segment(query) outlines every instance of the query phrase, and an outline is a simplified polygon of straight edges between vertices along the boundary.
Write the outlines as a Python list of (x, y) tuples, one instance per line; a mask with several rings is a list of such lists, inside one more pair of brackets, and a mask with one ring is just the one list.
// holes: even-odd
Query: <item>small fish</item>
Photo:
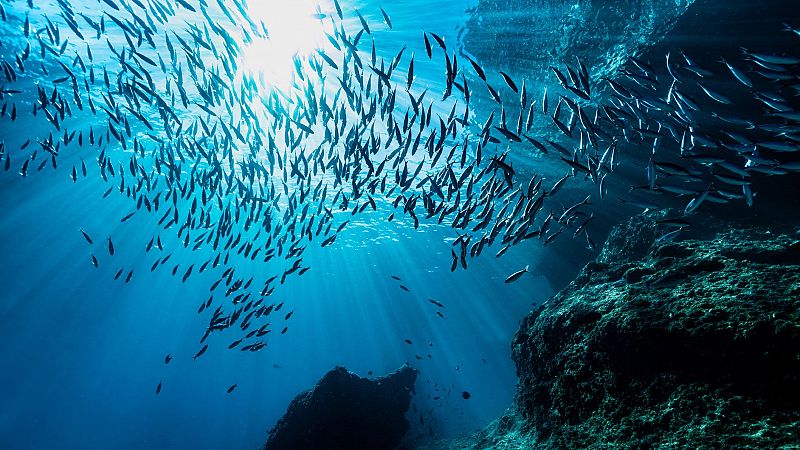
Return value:
[(423, 36), (425, 45), (426, 52), (430, 60), (431, 57), (432, 59), (432, 48), (429, 40), (427, 36), (427, 33), (423, 32)]
[(155, 391), (156, 395), (160, 394), (160, 393), (162, 389), (162, 382), (160, 381), (157, 386)]
[(506, 277), (505, 283), (510, 283), (518, 280), (521, 276), (529, 271), (529, 266), (526, 266), (525, 268), (516, 272), (512, 274), (507, 278)]
[(484, 71), (480, 65), (471, 58), (467, 57), (468, 61), (470, 62), (478, 76), (484, 81), (486, 81), (486, 76)]
[(692, 198), (692, 199), (687, 205), (684, 211), (684, 214), (689, 214), (695, 211), (706, 199), (708, 195), (709, 191), (707, 190), (700, 194)]
[(681, 228), (674, 230), (663, 235), (656, 239), (655, 244), (659, 245), (668, 243), (674, 240), (683, 230), (682, 226)]
[(698, 83), (698, 84), (705, 94), (710, 98), (718, 102), (723, 104), (730, 105), (733, 103), (729, 98), (717, 92)]
[(361, 23), (363, 29), (367, 34), (371, 34), (371, 31), (368, 25), (368, 24), (364, 18), (358, 10), (355, 11)]
[(666, 218), (664, 219), (660, 219), (655, 221), (657, 224), (666, 226), (682, 228), (680, 227), (686, 227), (691, 226), (689, 222), (683, 219), (679, 218)]
[(466, 400), (470, 399), (471, 398), (471, 394), (469, 392), (465, 391), (463, 392), (462, 393), (462, 398)]
[(380, 7), (381, 12), (383, 16), (384, 20), (390, 29), (393, 29), (392, 23), (390, 17), (382, 7)]
[(173, 357), (169, 354), (167, 354), (164, 359), (164, 363), (167, 364), (168, 364), (172, 361)]
[(507, 85), (516, 93), (520, 92), (519, 91), (517, 86), (511, 77), (507, 74), (501, 71), (500, 70), (500, 74), (504, 79)]
[(237, 384), (233, 384), (227, 389), (227, 393), (229, 394), (233, 392), (236, 388), (239, 385)]
[(89, 244), (93, 244), (93, 240), (91, 238), (84, 230), (80, 229), (80, 231), (84, 238), (87, 242)]
[(596, 245), (589, 235), (587, 231), (585, 229), (584, 232), (587, 242), (587, 249), (592, 252), (596, 250)]
[(441, 303), (433, 299), (430, 299), (429, 297), (428, 301), (433, 304), (441, 308), (442, 308), (446, 307)]
[(752, 89), (753, 84), (749, 77), (742, 71), (729, 63), (723, 59), (720, 61), (727, 66), (730, 71), (738, 81), (747, 87)]
[(337, 14), (339, 16), (340, 20), (343, 19), (343, 12), (339, 3), (338, 0), (334, 0), (334, 3)]
[(201, 348), (193, 358), (193, 360), (195, 360), (206, 352), (208, 348), (208, 343)]

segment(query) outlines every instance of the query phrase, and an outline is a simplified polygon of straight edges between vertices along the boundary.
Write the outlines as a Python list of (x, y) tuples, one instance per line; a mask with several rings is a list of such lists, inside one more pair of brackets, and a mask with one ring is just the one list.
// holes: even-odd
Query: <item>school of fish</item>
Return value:
[[(374, 28), (393, 28), (389, 12), (379, 7), (369, 14), (344, 12), (337, 1), (314, 17), (325, 24), (327, 44), (309, 56), (295, 56), (293, 81), (290, 89), (274, 89), (240, 67), (243, 49), (255, 39), (269, 39), (265, 24), (250, 17), (245, 0), (97, 0), (97, 8), (75, 10), (69, 1), (0, 0), (3, 38), (0, 83), (0, 159), (4, 171), (26, 177), (68, 158), (72, 182), (94, 175), (109, 185), (103, 196), (120, 195), (130, 200), (130, 210), (121, 213), (120, 223), (144, 214), (156, 216), (158, 226), (145, 247), (151, 270), (167, 270), (183, 281), (208, 270), (219, 274), (198, 309), (209, 321), (195, 360), (206, 352), (210, 335), (227, 335), (227, 348), (256, 352), (268, 346), (270, 332), (286, 333), (292, 312), (274, 299), (275, 288), (311, 269), (302, 258), (309, 245), (332, 246), (354, 216), (369, 210), (394, 221), (396, 212), (418, 228), (423, 221), (453, 228), (450, 270), (467, 269), (468, 259), (491, 247), (498, 258), (519, 243), (537, 239), (545, 246), (561, 236), (583, 239), (591, 250), (592, 196), (605, 197), (625, 154), (643, 156), (642, 185), (633, 187), (637, 197), (619, 200), (640, 209), (663, 209), (665, 196), (683, 201), (684, 214), (661, 222), (672, 229), (660, 239), (671, 241), (691, 223), (686, 219), (704, 203), (754, 202), (753, 174), (782, 175), (800, 171), (800, 56), (750, 52), (744, 48), (738, 61), (720, 61), (717, 67), (703, 67), (681, 52), (668, 53), (658, 65), (632, 57), (615, 79), (596, 79), (580, 59), (551, 69), (560, 89), (530, 93), (525, 81), (500, 71), (491, 72), (434, 32), (422, 32), (426, 53), (415, 55), (401, 48), (390, 61), (377, 57)], [(563, 166), (564, 176), (552, 181), (537, 173), (521, 177), (509, 156), (536, 153)], [(96, 239), (101, 230), (80, 229), (94, 267), (113, 262), (115, 244), (111, 237)], [(415, 84), (415, 63), (441, 66), (443, 92)], [(568, 182), (595, 186), (585, 198), (565, 203), (559, 194)], [(175, 252), (201, 252), (213, 255), (188, 265), (169, 263)], [(33, 136), (20, 143), (11, 136), (12, 124), (24, 115)], [(737, 116), (737, 108), (746, 103), (764, 109), (759, 121)], [(473, 88), (491, 100), (493, 108), (472, 108)], [(135, 270), (121, 267), (114, 278), (131, 283)], [(800, 39), (800, 29), (786, 24), (787, 39)], [(242, 262), (263, 264), (263, 271), (242, 270)], [(505, 279), (510, 284), (529, 272), (527, 266)], [(725, 93), (731, 81), (747, 88)], [(545, 118), (548, 127), (534, 127), (534, 118)]]

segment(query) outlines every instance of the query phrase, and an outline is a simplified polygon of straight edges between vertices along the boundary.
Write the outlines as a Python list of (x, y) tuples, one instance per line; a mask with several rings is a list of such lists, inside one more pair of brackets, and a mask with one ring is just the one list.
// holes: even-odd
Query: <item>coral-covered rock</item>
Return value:
[(517, 365), (520, 384), (514, 412), (539, 443), (562, 447), (608, 446), (756, 447), (800, 444), (800, 246), (796, 237), (749, 229), (724, 231), (711, 240), (689, 240), (657, 245), (651, 224), (639, 217), (620, 227), (632, 240), (610, 238), (598, 261), (588, 264), (574, 282), (527, 317), (513, 340), (512, 355)]
[(637, 216), (615, 228), (597, 260), (587, 265), (572, 283), (525, 318), (512, 343), (512, 356), (517, 366), (519, 385), (514, 404), (502, 417), (480, 432), (457, 440), (429, 445), (433, 448), (523, 449), (528, 448), (792, 448), (800, 446), (800, 233), (775, 234), (766, 230), (725, 228), (716, 222), (694, 232), (692, 239), (658, 242), (668, 229), (653, 225), (663, 215), (651, 214)]
[(372, 380), (360, 377), (341, 367), (336, 367), (321, 378), (315, 387), (297, 396), (290, 404), (285, 414), (272, 430), (263, 450), (302, 449), (306, 450), (359, 449), (379, 450), (396, 448), (410, 426), (405, 416), (409, 407), (418, 371), (406, 365), (392, 374)]

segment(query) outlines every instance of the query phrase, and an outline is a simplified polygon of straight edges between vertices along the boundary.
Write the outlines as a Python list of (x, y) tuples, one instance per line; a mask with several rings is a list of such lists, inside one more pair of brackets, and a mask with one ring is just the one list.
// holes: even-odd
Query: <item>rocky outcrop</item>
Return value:
[(569, 286), (525, 318), (512, 343), (512, 356), (518, 369), (519, 387), (514, 406), (503, 417), (475, 436), (446, 445), (453, 448), (796, 448), (800, 443), (800, 233), (774, 234), (767, 230), (718, 228), (712, 237), (657, 243), (667, 230), (654, 226), (653, 217), (637, 216), (614, 231), (597, 260), (587, 265)]
[(709, 240), (689, 240), (657, 245), (651, 221), (636, 217), (620, 228), (625, 232), (612, 235), (598, 260), (587, 265), (573, 283), (526, 318), (513, 341), (512, 352), (520, 379), (516, 410), (540, 443), (560, 447), (621, 446), (754, 447), (800, 444), (800, 242), (795, 237), (754, 230), (728, 230)]
[(530, 84), (555, 82), (549, 75), (549, 66), (579, 58), (592, 69), (592, 75), (596, 77), (607, 76), (629, 57), (637, 54), (645, 47), (659, 41), (695, 0), (606, 0), (601, 2), (588, 0), (479, 0), (470, 11), (470, 18), (465, 25), (463, 41), (465, 49), (486, 67), (525, 74)]
[(398, 446), (409, 427), (405, 414), (408, 410), (418, 371), (406, 365), (392, 374), (372, 380), (360, 377), (341, 367), (336, 367), (321, 378), (315, 387), (297, 396), (290, 404), (285, 414), (272, 430), (263, 450), (302, 449), (306, 450), (359, 449), (371, 450), (392, 449)]

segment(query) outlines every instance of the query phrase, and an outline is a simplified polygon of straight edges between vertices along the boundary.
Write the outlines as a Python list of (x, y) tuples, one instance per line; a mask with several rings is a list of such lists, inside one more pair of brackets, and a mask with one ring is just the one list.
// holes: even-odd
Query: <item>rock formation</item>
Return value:
[(290, 404), (285, 414), (272, 430), (263, 450), (288, 450), (292, 449), (315, 450), (360, 450), (392, 449), (398, 446), (409, 427), (405, 415), (408, 410), (418, 371), (406, 365), (392, 374), (372, 380), (360, 377), (341, 367), (336, 367), (321, 378), (313, 388), (298, 395)]
[(652, 218), (639, 216), (615, 229), (597, 260), (587, 265), (570, 285), (526, 317), (512, 342), (512, 356), (517, 366), (519, 385), (515, 403), (503, 417), (475, 436), (441, 445), (450, 448), (770, 448), (800, 446), (800, 233), (774, 234), (767, 230), (711, 228), (722, 231), (706, 238), (659, 243), (657, 238), (669, 230), (654, 225)]

